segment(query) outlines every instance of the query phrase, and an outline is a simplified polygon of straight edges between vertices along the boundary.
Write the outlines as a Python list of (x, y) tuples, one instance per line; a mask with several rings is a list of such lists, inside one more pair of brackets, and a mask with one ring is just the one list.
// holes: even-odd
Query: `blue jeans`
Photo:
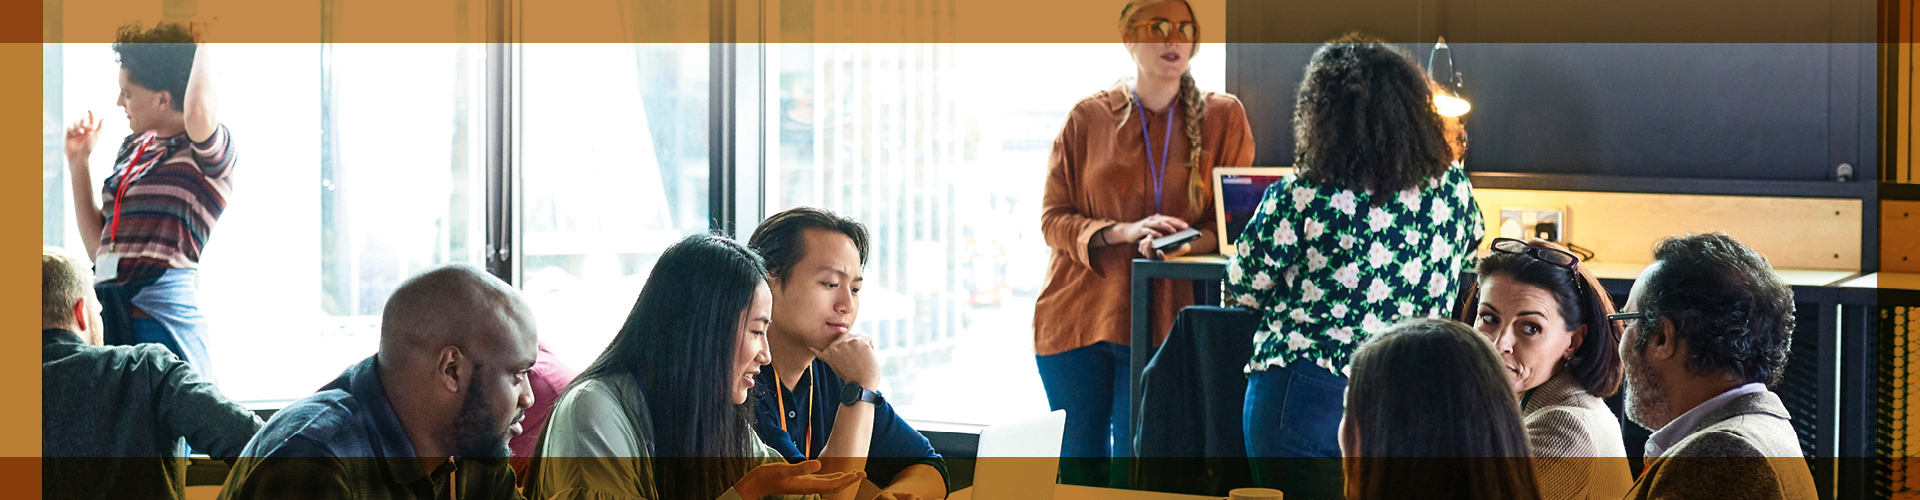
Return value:
[(1054, 355), (1036, 355), (1036, 361), (1051, 408), (1067, 411), (1061, 455), (1061, 483), (1090, 486), (1125, 486), (1125, 470), (1112, 466), (1110, 458), (1132, 456), (1132, 435), (1130, 421), (1130, 347), (1107, 342), (1098, 343)]
[(131, 298), (132, 303), (151, 318), (133, 318), (133, 343), (158, 343), (189, 364), (201, 379), (211, 383), (215, 382), (213, 364), (207, 351), (205, 319), (198, 307), (195, 287), (196, 269), (169, 269), (157, 280), (140, 291)]
[(1297, 361), (1290, 367), (1273, 366), (1250, 374), (1245, 399), (1243, 422), (1250, 467), (1254, 481), (1261, 486), (1284, 491), (1286, 499), (1339, 499), (1343, 494), (1338, 429), (1344, 409), (1344, 395), (1348, 380), (1305, 361)]

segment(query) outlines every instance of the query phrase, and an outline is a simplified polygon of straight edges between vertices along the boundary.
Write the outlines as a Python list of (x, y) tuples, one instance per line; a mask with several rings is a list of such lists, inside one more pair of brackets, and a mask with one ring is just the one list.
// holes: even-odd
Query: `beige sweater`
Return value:
[(1591, 499), (1618, 499), (1623, 497), (1633, 484), (1618, 418), (1601, 399), (1589, 393), (1569, 374), (1561, 372), (1530, 392), (1522, 409), (1529, 446), (1542, 498), (1546, 500)]

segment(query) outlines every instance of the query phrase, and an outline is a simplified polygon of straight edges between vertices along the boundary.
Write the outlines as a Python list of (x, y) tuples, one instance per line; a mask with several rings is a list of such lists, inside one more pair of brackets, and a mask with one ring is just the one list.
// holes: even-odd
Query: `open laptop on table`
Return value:
[(1066, 412), (1061, 409), (1047, 414), (993, 426), (981, 431), (979, 441), (972, 496), (974, 500), (1052, 499), (1057, 478)]
[(1233, 255), (1237, 253), (1235, 243), (1261, 202), (1268, 187), (1293, 172), (1293, 167), (1221, 167), (1213, 169), (1213, 186), (1216, 227), (1219, 252), (1223, 255)]

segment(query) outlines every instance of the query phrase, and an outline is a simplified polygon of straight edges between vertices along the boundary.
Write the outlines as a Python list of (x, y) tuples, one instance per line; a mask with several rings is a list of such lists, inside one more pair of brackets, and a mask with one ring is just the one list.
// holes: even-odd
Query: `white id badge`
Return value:
[(117, 276), (117, 269), (120, 258), (116, 253), (106, 252), (100, 255), (95, 263), (94, 272), (95, 272), (96, 284), (112, 280)]

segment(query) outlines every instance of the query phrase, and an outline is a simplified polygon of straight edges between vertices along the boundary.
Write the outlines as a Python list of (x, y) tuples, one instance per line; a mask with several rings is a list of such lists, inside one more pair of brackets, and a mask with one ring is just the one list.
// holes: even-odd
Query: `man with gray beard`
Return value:
[(1646, 465), (1626, 499), (1667, 499), (1718, 498), (1812, 500), (1817, 494), (1785, 405), (1767, 386), (1777, 382), (1787, 359), (1794, 322), (1793, 294), (1763, 257), (1724, 232), (1667, 238), (1656, 244), (1653, 261), (1634, 284), (1624, 312), (1608, 317), (1627, 322), (1620, 348), (1626, 374), (1626, 410), (1630, 420), (1654, 431), (1645, 446)]

